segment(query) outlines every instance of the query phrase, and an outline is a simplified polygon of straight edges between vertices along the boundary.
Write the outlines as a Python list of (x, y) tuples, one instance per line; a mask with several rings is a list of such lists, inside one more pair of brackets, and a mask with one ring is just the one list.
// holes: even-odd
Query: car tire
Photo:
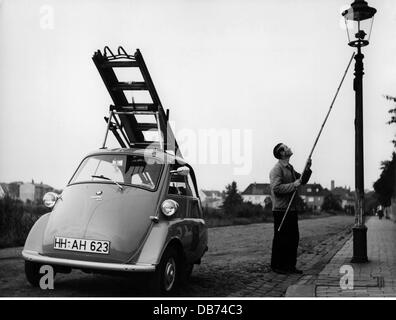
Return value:
[(37, 287), (39, 286), (39, 282), (41, 278), (40, 269), (41, 265), (37, 263), (29, 261), (25, 261), (25, 274), (28, 281), (33, 287)]
[(175, 247), (168, 247), (162, 256), (161, 260), (151, 280), (151, 288), (154, 293), (165, 296), (170, 296), (174, 295), (177, 291), (179, 287), (181, 275), (181, 271), (180, 256), (178, 252)]
[[(29, 261), (25, 261), (25, 273), (26, 277), (30, 284), (34, 287), (39, 287), (41, 278), (45, 275), (40, 273), (40, 268), (44, 265)], [(52, 266), (53, 270), (53, 276), (55, 277), (57, 273), (56, 267)]]

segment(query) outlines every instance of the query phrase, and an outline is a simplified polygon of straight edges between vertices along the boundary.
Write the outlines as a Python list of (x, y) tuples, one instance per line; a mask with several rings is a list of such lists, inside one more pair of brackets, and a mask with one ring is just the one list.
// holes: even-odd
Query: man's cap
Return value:
[(283, 143), (279, 143), (274, 147), (273, 152), (273, 154), (276, 159), (280, 159), (281, 157), (280, 153), (283, 149)]

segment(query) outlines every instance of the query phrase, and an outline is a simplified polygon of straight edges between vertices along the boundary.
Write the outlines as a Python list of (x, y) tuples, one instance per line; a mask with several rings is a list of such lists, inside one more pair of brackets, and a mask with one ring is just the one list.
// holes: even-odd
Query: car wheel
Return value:
[(173, 295), (177, 290), (179, 285), (180, 275), (180, 257), (177, 251), (174, 247), (170, 247), (166, 249), (163, 255), (152, 280), (152, 288), (154, 292), (163, 295)]
[[(40, 283), (41, 278), (45, 275), (40, 273), (40, 268), (44, 265), (29, 261), (25, 261), (25, 274), (27, 279), (32, 286), (37, 287), (38, 287)], [(53, 274), (54, 278), (57, 273), (57, 269), (53, 266), (52, 265), (53, 270)]]
[(37, 287), (39, 286), (39, 282), (41, 278), (40, 269), (41, 265), (34, 262), (29, 261), (25, 261), (25, 273), (26, 277), (29, 282), (33, 287)]

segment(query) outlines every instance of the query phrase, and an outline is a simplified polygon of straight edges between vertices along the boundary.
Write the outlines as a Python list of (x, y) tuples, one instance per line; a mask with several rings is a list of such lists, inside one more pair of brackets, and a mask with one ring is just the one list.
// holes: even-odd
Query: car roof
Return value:
[(100, 154), (116, 154), (114, 153), (129, 155), (133, 155), (148, 156), (155, 159), (164, 160), (165, 163), (174, 163), (176, 162), (183, 165), (189, 165), (184, 159), (167, 152), (158, 149), (152, 148), (116, 148), (110, 149), (104, 148), (106, 149), (99, 149), (91, 152), (86, 156), (90, 156)]

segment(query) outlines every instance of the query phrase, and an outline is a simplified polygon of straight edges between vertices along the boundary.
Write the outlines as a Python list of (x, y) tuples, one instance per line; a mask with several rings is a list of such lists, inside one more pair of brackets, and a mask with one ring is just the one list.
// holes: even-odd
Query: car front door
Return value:
[(187, 219), (189, 220), (191, 227), (191, 240), (189, 249), (191, 257), (194, 262), (200, 259), (206, 249), (207, 243), (207, 231), (204, 219), (203, 218), (203, 212), (200, 199), (199, 199), (193, 172), (190, 167), (190, 173), (186, 177), (188, 199), (188, 203), (189, 207)]

